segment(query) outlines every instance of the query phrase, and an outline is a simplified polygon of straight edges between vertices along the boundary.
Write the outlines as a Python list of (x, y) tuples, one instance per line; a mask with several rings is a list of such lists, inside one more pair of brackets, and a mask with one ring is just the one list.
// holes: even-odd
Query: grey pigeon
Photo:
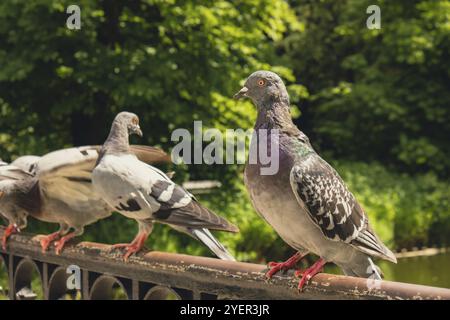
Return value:
[[(36, 162), (31, 173), (22, 170), (23, 178), (7, 179), (0, 182), (0, 207), (2, 214), (6, 216), (12, 225), (16, 225), (18, 230), (27, 226), (27, 217), (31, 216), (39, 220), (52, 223), (59, 223), (60, 230), (41, 239), (41, 245), (44, 252), (54, 240), (59, 240), (56, 244), (56, 253), (60, 253), (67, 241), (82, 234), (85, 226), (111, 215), (112, 210), (93, 190), (91, 180), (91, 173), (99, 156), (100, 146), (88, 146), (58, 150), (45, 155)], [(132, 151), (146, 161), (168, 161), (168, 155), (158, 149), (144, 146), (131, 146)], [(30, 170), (31, 163), (23, 161), (16, 164), (25, 163)], [(18, 176), (17, 167), (14, 171)], [(5, 238), (2, 246), (6, 245)]]
[[(326, 262), (333, 262), (341, 268), (347, 276), (369, 277), (380, 272), (379, 268), (374, 266), (371, 257), (376, 257), (396, 263), (396, 257), (379, 239), (371, 227), (366, 214), (337, 172), (315, 152), (305, 134), (296, 127), (291, 119), (289, 97), (283, 81), (275, 73), (267, 71), (257, 71), (249, 76), (243, 88), (235, 95), (236, 99), (248, 96), (256, 106), (258, 113), (254, 129), (257, 137), (265, 131), (279, 138), (273, 140), (279, 152), (279, 168), (275, 175), (264, 175), (260, 169), (264, 166), (259, 159), (246, 165), (244, 176), (245, 183), (255, 209), (276, 231), (285, 242), (298, 251), (293, 257), (283, 263), (270, 263), (271, 269), (267, 274), (268, 278), (279, 271), (291, 268), (308, 253), (313, 253), (321, 257), (318, 261), (304, 272), (299, 284), (299, 290), (313, 276), (320, 271)], [(250, 150), (255, 150), (255, 144), (268, 151), (271, 139), (252, 139)]]
[(117, 211), (127, 217), (136, 220), (139, 226), (139, 232), (131, 244), (117, 244), (115, 248), (125, 247), (127, 251), (125, 255), (125, 259), (142, 248), (152, 230), (154, 222), (167, 224), (177, 230), (188, 234), (202, 242), (221, 259), (234, 260), (230, 253), (215, 239), (208, 229), (238, 232), (238, 228), (201, 205), (190, 193), (170, 180), (168, 176), (156, 168), (142, 162), (129, 152), (129, 134), (135, 134), (142, 136), (138, 118), (135, 114), (127, 112), (121, 112), (116, 117), (112, 125), (110, 133), (102, 149), (97, 165), (92, 174), (93, 184), (97, 193)]

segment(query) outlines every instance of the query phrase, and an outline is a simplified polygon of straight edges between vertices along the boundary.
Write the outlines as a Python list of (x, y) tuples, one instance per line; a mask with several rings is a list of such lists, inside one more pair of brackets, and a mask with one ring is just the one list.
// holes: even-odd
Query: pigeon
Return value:
[(233, 232), (238, 232), (238, 228), (226, 220), (204, 207), (187, 191), (173, 182), (168, 176), (156, 168), (142, 162), (129, 152), (129, 135), (134, 134), (142, 136), (138, 116), (128, 112), (121, 112), (116, 117), (112, 124), (110, 133), (102, 148), (101, 153), (96, 166), (92, 173), (92, 180), (94, 188), (112, 208), (123, 215), (138, 222), (139, 232), (133, 241), (129, 244), (117, 244), (113, 248), (126, 248), (125, 260), (141, 249), (152, 230), (154, 222), (168, 224), (176, 230), (187, 234), (202, 242), (218, 257), (225, 260), (235, 260), (222, 244), (214, 238), (209, 229)]
[(236, 99), (247, 97), (251, 99), (256, 106), (258, 115), (254, 128), (255, 136), (272, 135), (273, 139), (252, 139), (250, 150), (271, 150), (271, 142), (278, 148), (278, 170), (273, 174), (268, 174), (261, 170), (264, 166), (259, 158), (252, 162), (248, 161), (244, 173), (244, 181), (254, 207), (261, 217), (270, 224), (284, 241), (298, 252), (283, 263), (269, 262), (270, 270), (265, 274), (269, 278), (279, 271), (294, 268), (297, 262), (311, 252), (317, 255), (321, 258), (304, 272), (297, 272), (302, 277), (299, 283), (299, 291), (316, 274), (320, 272), (325, 263), (332, 262), (339, 266), (346, 275), (376, 278), (380, 271), (377, 266), (374, 271), (372, 256), (396, 263), (396, 257), (380, 240), (371, 227), (366, 213), (337, 172), (315, 152), (307, 136), (296, 127), (291, 119), (289, 97), (283, 81), (277, 74), (269, 71), (256, 71), (248, 77), (243, 88), (234, 95)]
[[(14, 166), (10, 166), (16, 177), (12, 179), (6, 179), (0, 182), (0, 208), (3, 215), (10, 221), (10, 225), (15, 226), (13, 231), (19, 231), (27, 226), (27, 217), (31, 216), (41, 221), (60, 224), (60, 230), (40, 239), (43, 252), (47, 250), (51, 243), (57, 240), (55, 253), (60, 254), (66, 242), (71, 239), (82, 234), (85, 226), (111, 215), (112, 210), (92, 189), (91, 174), (99, 155), (100, 146), (86, 146), (59, 150), (45, 155), (34, 163), (26, 159), (16, 160), (16, 165), (25, 165), (24, 170)], [(131, 151), (145, 161), (150, 162), (168, 161), (169, 156), (159, 149), (145, 146), (131, 146)], [(2, 244), (5, 249), (7, 238), (11, 232), (3, 238)]]
[[(3, 195), (5, 193), (1, 190), (15, 184), (19, 180), (28, 179), (34, 177), (30, 170), (34, 163), (38, 161), (39, 157), (35, 156), (24, 156), (16, 159), (13, 163), (9, 164), (3, 161), (0, 161), (0, 199)], [(11, 216), (5, 208), (4, 203), (6, 202), (0, 202), (0, 215), (8, 221), (8, 225), (2, 237), (2, 246), (5, 250), (8, 237), (15, 233), (20, 232), (20, 228), (23, 224), (21, 217), (15, 215)]]

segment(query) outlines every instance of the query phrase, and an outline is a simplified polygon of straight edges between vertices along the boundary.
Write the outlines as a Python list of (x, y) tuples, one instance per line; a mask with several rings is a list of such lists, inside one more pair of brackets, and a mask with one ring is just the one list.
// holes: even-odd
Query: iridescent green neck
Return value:
[(298, 156), (303, 157), (315, 152), (313, 148), (307, 143), (297, 140), (295, 140), (294, 145), (294, 149), (296, 152)]

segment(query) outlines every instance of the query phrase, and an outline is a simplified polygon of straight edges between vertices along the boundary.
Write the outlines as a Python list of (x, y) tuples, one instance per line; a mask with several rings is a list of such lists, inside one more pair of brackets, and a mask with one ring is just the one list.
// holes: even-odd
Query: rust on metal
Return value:
[[(106, 288), (101, 290), (102, 294), (107, 291), (109, 285), (116, 281), (128, 292), (130, 299), (142, 299), (153, 296), (160, 297), (171, 287), (175, 294), (183, 299), (198, 299), (206, 295), (222, 299), (450, 299), (450, 289), (439, 288), (405, 283), (358, 278), (321, 273), (315, 276), (300, 294), (297, 289), (298, 280), (291, 273), (274, 276), (270, 281), (263, 276), (267, 266), (251, 263), (224, 261), (219, 259), (153, 251), (141, 253), (124, 262), (120, 251), (111, 251), (109, 245), (89, 242), (83, 242), (67, 246), (61, 255), (56, 255), (53, 248), (42, 254), (37, 235), (19, 234), (9, 238), (7, 252), (0, 251), (4, 256), (15, 257), (14, 261), (24, 258), (32, 260), (37, 265), (43, 264), (42, 270), (49, 272), (68, 265), (78, 265), (87, 275), (83, 282), (84, 286), (93, 286), (97, 288), (92, 294), (90, 288), (83, 288), (85, 299), (97, 296), (99, 282)], [(44, 276), (49, 279), (56, 278), (50, 273)], [(0, 228), (0, 238), (4, 229)], [(109, 279), (101, 282), (102, 278)], [(49, 298), (53, 295), (48, 293)], [(47, 292), (48, 288), (43, 289)]]

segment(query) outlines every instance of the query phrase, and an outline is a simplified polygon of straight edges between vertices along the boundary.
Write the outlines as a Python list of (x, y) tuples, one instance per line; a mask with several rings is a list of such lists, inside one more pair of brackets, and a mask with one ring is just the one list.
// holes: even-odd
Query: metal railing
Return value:
[[(154, 300), (171, 298), (186, 299), (450, 299), (450, 289), (439, 288), (395, 282), (366, 279), (327, 274), (317, 274), (300, 294), (297, 289), (298, 280), (290, 274), (275, 276), (270, 280), (265, 280), (264, 273), (266, 266), (248, 263), (226, 261), (210, 258), (159, 252), (146, 252), (130, 258), (128, 262), (123, 261), (122, 256), (116, 252), (110, 252), (109, 245), (85, 242), (67, 246), (61, 255), (56, 255), (52, 249), (42, 254), (37, 235), (19, 234), (9, 238), (7, 251), (0, 250), (0, 260), (3, 259), (8, 274), (10, 299), (32, 299), (36, 297), (33, 293), (31, 273), (37, 273), (42, 285), (44, 299), (58, 299), (65, 296), (68, 291), (67, 280), (70, 275), (67, 271), (69, 265), (79, 266), (81, 273), (81, 287), (79, 291), (81, 299), (113, 299), (115, 286), (124, 290), (128, 299), (143, 299)], [(4, 229), (0, 228), (0, 238), (3, 234)]]

